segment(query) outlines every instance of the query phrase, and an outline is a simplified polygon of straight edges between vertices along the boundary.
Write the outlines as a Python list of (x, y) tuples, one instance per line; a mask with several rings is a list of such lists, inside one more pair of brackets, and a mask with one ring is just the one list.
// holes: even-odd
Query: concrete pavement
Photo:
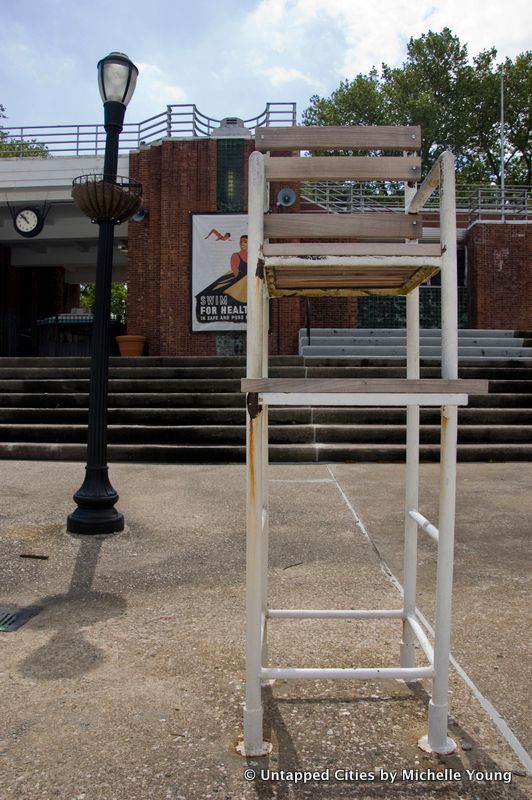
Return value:
[[(459, 464), (453, 650), (459, 668), (451, 673), (451, 734), (461, 745), (456, 755), (444, 758), (422, 754), (415, 742), (426, 730), (427, 685), (395, 682), (277, 682), (266, 693), (266, 734), (274, 746), (272, 757), (246, 762), (233, 749), (241, 729), (244, 686), (245, 472), (242, 465), (111, 465), (110, 474), (126, 518), (125, 532), (109, 538), (70, 537), (65, 532), (65, 521), (84, 473), (81, 463), (0, 461), (0, 606), (39, 605), (43, 610), (16, 632), (1, 633), (3, 700), (2, 704), (0, 794), (1, 800), (181, 800), (271, 798), (532, 798), (532, 791), (518, 745), (530, 749), (530, 604), (531, 465), (527, 464)], [(401, 603), (389, 571), (401, 581), (403, 467), (395, 465), (338, 464), (328, 465), (276, 465), (271, 468), (271, 603), (278, 607), (394, 607)], [(401, 624), (396, 622), (278, 621), (270, 625), (271, 663), (307, 666), (397, 666)], [(433, 614), (434, 544), (420, 536), (419, 606), (430, 622)], [(437, 523), (437, 464), (423, 464), (420, 511)], [(490, 703), (508, 725), (507, 739), (486, 710)], [(295, 781), (298, 771), (319, 772), (313, 779)], [(245, 781), (244, 770), (254, 770), (256, 779)]]

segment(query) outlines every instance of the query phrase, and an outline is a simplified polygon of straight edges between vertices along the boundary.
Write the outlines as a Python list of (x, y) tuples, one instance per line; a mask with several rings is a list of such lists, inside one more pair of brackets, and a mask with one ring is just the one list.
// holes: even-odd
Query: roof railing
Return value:
[[(317, 206), (316, 211), (325, 210), (335, 213), (346, 213), (370, 211), (387, 211), (404, 213), (404, 194), (394, 185), (368, 186), (368, 184), (347, 181), (341, 182), (323, 181), (321, 182), (302, 182), (301, 187), (301, 198), (308, 203)], [(471, 221), (484, 221), (494, 218), (504, 218), (520, 221), (532, 220), (532, 187), (506, 187), (503, 191), (500, 187), (459, 184), (456, 188), (456, 204), (457, 212), (467, 214)], [(436, 190), (424, 207), (425, 212), (437, 211), (439, 207), (439, 194)]]
[[(103, 123), (60, 126), (34, 126), (18, 127), (0, 126), (0, 139), (15, 146), (20, 143), (20, 153), (13, 152), (12, 155), (33, 156), (28, 144), (45, 148), (50, 156), (68, 156), (103, 155), (105, 147), (106, 135)], [(204, 115), (194, 104), (167, 105), (166, 111), (137, 123), (125, 123), (120, 139), (120, 151), (124, 153), (137, 148), (144, 144), (151, 144), (166, 138), (205, 137), (211, 135), (220, 124), (221, 120)], [(256, 126), (282, 125), (296, 125), (296, 104), (291, 102), (284, 103), (267, 103), (263, 112), (257, 116), (243, 121), (244, 125), (253, 136)]]

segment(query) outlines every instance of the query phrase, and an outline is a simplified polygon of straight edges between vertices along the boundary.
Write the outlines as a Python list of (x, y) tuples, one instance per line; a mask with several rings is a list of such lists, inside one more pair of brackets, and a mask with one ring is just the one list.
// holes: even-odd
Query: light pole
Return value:
[(74, 181), (72, 195), (77, 204), (99, 227), (94, 314), (87, 439), (87, 461), (85, 479), (73, 498), (78, 506), (67, 518), (67, 532), (91, 535), (116, 533), (124, 529), (124, 516), (114, 507), (119, 497), (109, 481), (107, 461), (107, 422), (108, 370), (110, 343), (110, 313), (114, 226), (135, 213), (141, 202), (141, 186), (127, 179), (117, 179), (119, 136), (122, 131), (125, 111), (135, 89), (138, 70), (125, 54), (113, 52), (98, 63), (98, 83), (104, 106), (104, 123), (106, 139), (103, 175), (84, 175)]

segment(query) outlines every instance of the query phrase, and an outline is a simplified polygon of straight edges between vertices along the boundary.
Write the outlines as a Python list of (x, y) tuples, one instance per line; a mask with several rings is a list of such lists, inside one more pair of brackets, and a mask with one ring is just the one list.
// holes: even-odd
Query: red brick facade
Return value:
[[(128, 332), (147, 336), (149, 355), (216, 355), (220, 337), (215, 334), (199, 334), (191, 332), (191, 213), (211, 213), (216, 211), (217, 139), (212, 139), (162, 141), (159, 145), (144, 148), (130, 156), (130, 175), (143, 183), (143, 204), (150, 212), (142, 223), (129, 223), (128, 308)], [(469, 327), (532, 329), (530, 226), (511, 224), (479, 224), (472, 227), (468, 239)], [(307, 301), (303, 297), (271, 300), (270, 354), (297, 354), (297, 332), (307, 324)], [(311, 326), (347, 328), (357, 326), (357, 298), (341, 299), (311, 299)], [(244, 212), (247, 205), (247, 160), (254, 147), (253, 140), (246, 140), (244, 148)], [(281, 185), (271, 185), (272, 212), (276, 214), (275, 198)], [(291, 210), (298, 211), (298, 202)]]
[(527, 224), (507, 222), (503, 224), (476, 224), (470, 230), (468, 236), (468, 274), (470, 327), (482, 329), (532, 329), (532, 228)]

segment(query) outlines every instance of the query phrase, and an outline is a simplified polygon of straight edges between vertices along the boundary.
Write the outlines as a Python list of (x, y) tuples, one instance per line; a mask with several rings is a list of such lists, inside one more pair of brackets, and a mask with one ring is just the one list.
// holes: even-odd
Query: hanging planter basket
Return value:
[(103, 174), (82, 175), (73, 180), (72, 198), (80, 210), (94, 222), (110, 221), (118, 224), (128, 219), (140, 208), (142, 201), (142, 186), (139, 182), (123, 177), (118, 177), (113, 181), (105, 180)]

